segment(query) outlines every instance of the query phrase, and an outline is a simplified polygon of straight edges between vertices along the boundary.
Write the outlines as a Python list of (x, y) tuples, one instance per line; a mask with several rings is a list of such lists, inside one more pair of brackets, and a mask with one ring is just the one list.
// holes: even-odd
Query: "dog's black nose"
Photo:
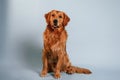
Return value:
[(57, 19), (56, 19), (52, 21), (54, 22), (55, 25), (58, 21)]

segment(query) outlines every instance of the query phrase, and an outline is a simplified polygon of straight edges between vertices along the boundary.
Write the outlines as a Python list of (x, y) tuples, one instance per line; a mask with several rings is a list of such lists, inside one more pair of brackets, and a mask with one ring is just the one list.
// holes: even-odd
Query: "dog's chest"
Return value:
[(54, 33), (48, 33), (48, 35), (46, 35), (45, 39), (46, 37), (45, 41), (46, 39), (46, 44), (51, 45), (51, 46), (54, 45), (60, 41), (60, 34), (56, 33), (52, 32)]
[(59, 54), (56, 53), (56, 51), (58, 51), (60, 49), (58, 45), (60, 42), (60, 35), (54, 33), (50, 33), (46, 35), (45, 40), (46, 40), (45, 43), (46, 46), (45, 47), (48, 51), (47, 58), (49, 59), (50, 63), (56, 63), (57, 62), (57, 58)]

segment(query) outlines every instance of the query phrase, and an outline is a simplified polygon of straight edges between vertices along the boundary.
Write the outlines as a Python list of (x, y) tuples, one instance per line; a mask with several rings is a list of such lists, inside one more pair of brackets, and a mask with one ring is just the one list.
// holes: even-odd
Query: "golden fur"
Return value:
[(50, 11), (49, 13), (45, 14), (46, 22), (47, 22), (47, 26), (46, 28), (43, 37), (44, 35), (44, 44), (43, 51), (42, 55), (43, 67), (42, 71), (40, 75), (42, 77), (47, 76), (45, 75), (49, 72), (54, 72), (54, 77), (56, 78), (60, 78), (60, 72), (62, 71), (70, 74), (75, 73), (79, 73), (90, 74), (91, 72), (90, 70), (83, 68), (76, 67), (71, 65), (71, 64), (69, 60), (68, 55), (66, 51), (66, 41), (68, 36), (66, 31), (65, 28), (65, 27), (70, 20), (70, 19), (64, 12), (55, 10)]

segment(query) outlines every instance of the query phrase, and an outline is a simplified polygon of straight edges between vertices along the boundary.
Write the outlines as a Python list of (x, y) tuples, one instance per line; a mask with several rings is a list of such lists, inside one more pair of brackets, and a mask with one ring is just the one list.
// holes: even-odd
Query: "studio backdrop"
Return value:
[[(120, 2), (119, 0), (6, 0), (6, 1), (2, 7), (3, 11), (5, 9), (5, 15), (1, 16), (5, 18), (4, 22), (5, 26), (1, 26), (5, 28), (1, 28), (3, 32), (2, 31), (2, 35), (0, 38), (2, 39), (0, 43), (2, 43), (2, 50), (3, 50), (0, 56), (2, 56), (0, 60), (1, 70), (1, 80), (9, 79), (14, 80), (18, 79), (21, 80), (41, 80), (41, 77), (39, 77), (39, 71), (40, 73), (42, 67), (41, 56), (43, 44), (43, 33), (47, 25), (44, 16), (47, 13), (52, 10), (58, 10), (63, 11), (70, 17), (70, 21), (66, 27), (66, 29), (68, 33), (67, 48), (67, 52), (72, 63), (74, 65), (91, 69), (93, 73), (91, 76), (84, 76), (77, 77), (79, 75), (70, 75), (74, 77), (66, 78), (65, 76), (69, 76), (65, 74), (63, 74), (66, 80), (73, 80), (77, 76), (76, 80), (80, 80), (78, 78), (91, 80), (97, 80), (106, 79), (112, 80), (116, 78), (116, 80), (119, 79), (117, 73), (120, 73), (120, 18), (120, 4), (119, 6)], [(110, 72), (114, 74), (114, 76), (109, 78), (109, 76), (105, 77), (104, 74), (108, 72), (109, 73)], [(101, 78), (99, 75), (99, 72), (104, 73)], [(47, 77), (45, 80), (49, 80)], [(55, 78), (51, 77), (49, 77), (53, 79)]]

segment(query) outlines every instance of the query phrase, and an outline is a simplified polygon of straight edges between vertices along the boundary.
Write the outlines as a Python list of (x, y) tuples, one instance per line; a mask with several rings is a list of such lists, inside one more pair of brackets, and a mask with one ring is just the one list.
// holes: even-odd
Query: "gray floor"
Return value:
[[(53, 73), (48, 73), (46, 77), (42, 78), (39, 75), (40, 70), (41, 72), (41, 67), (37, 68), (29, 66), (24, 65), (24, 66), (18, 63), (14, 63), (14, 60), (13, 62), (7, 63), (7, 62), (3, 64), (0, 65), (0, 80), (55, 80), (53, 76)], [(108, 69), (110, 70), (106, 69), (97, 69), (93, 68), (95, 69), (91, 69), (93, 73), (90, 75), (79, 74), (75, 74), (69, 75), (65, 73), (61, 73), (61, 78), (58, 80), (119, 80), (120, 78), (120, 71), (116, 69), (116, 70), (114, 69), (112, 70)]]

